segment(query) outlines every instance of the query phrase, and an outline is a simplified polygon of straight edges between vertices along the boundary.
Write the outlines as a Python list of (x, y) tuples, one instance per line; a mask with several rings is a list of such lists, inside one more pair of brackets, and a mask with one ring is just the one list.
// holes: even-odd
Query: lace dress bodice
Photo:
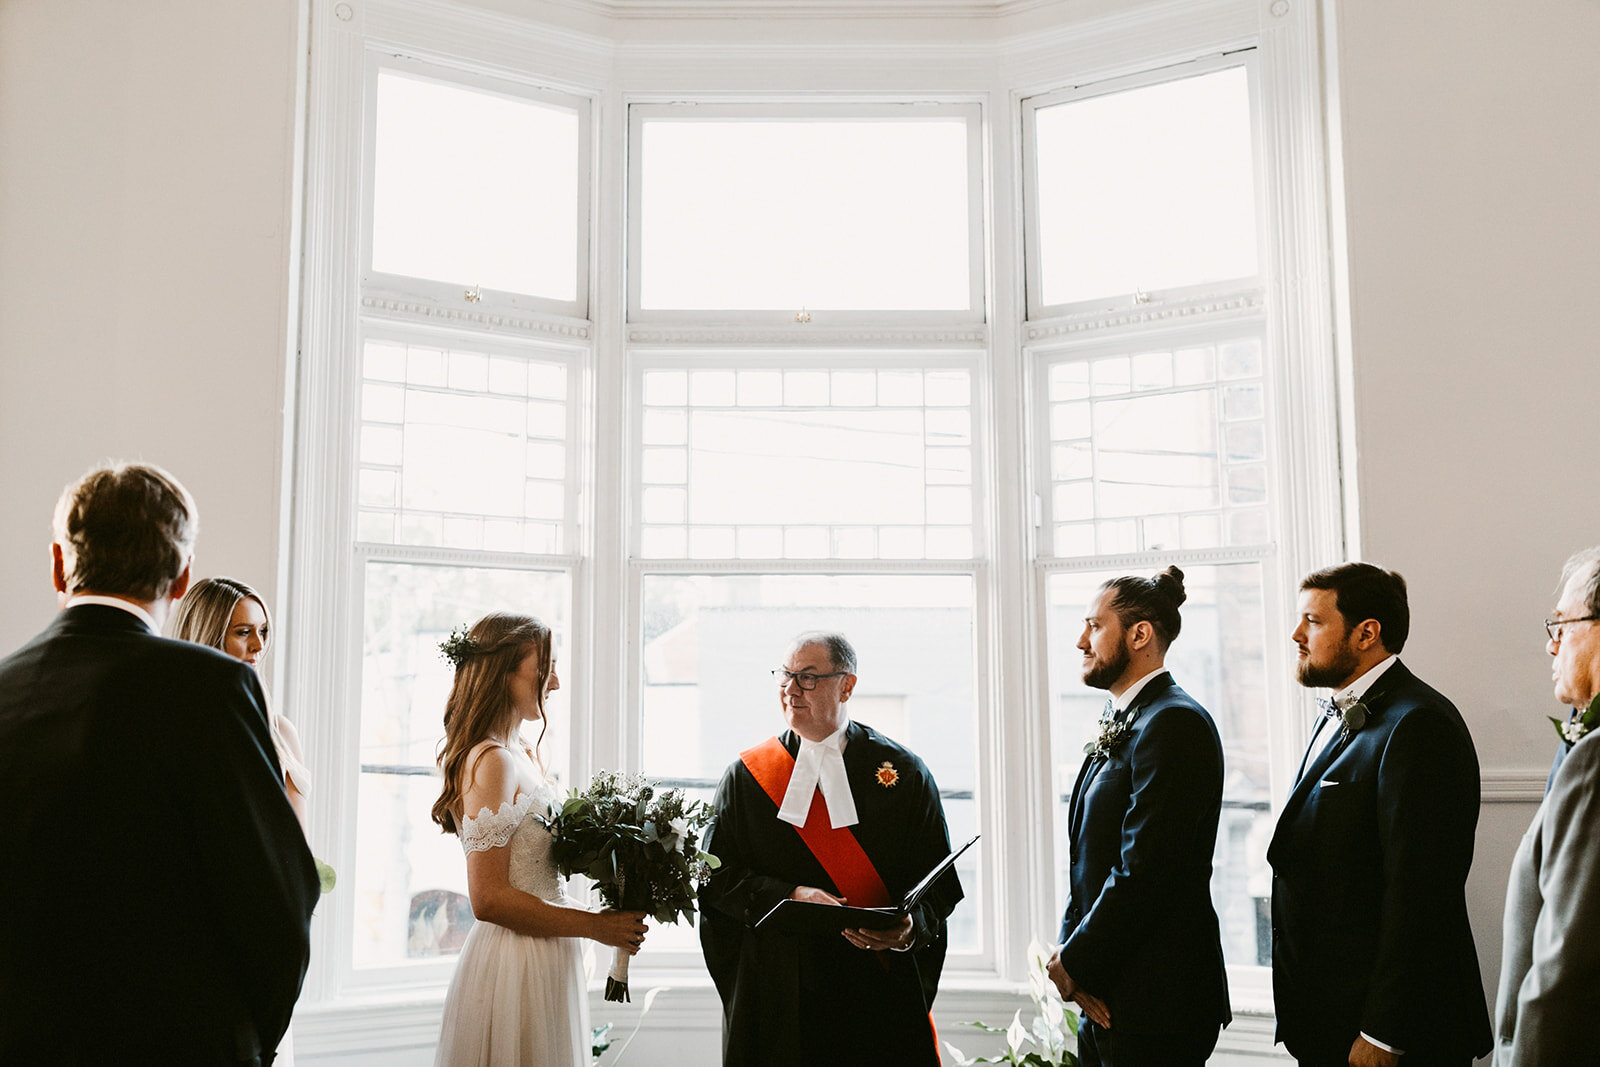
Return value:
[(460, 838), (464, 851), (469, 853), (497, 848), (509, 848), (509, 881), (515, 888), (551, 901), (565, 900), (564, 886), (552, 857), (553, 837), (538, 817), (561, 805), (563, 797), (559, 789), (546, 779), (514, 800), (503, 802), (497, 812), (483, 806), (477, 815), (462, 818)]

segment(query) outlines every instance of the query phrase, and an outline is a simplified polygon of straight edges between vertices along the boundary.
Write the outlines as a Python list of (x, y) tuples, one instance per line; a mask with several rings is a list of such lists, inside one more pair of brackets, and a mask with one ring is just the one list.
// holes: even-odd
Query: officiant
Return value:
[(939, 791), (924, 762), (907, 748), (848, 717), (846, 706), (857, 681), (855, 650), (841, 634), (811, 631), (794, 638), (781, 667), (773, 671), (787, 730), (740, 754), (720, 782), (704, 847), (722, 861), (702, 892), (701, 941), (707, 964), (723, 1003), (723, 1062), (726, 1067), (817, 1064), (937, 1064), (939, 1060), (930, 1011), (946, 953), (946, 920), (963, 893), (953, 870), (943, 876), (897, 925), (886, 929), (845, 929), (843, 933), (787, 934), (754, 927), (782, 899), (867, 907), (894, 905), (951, 850)]

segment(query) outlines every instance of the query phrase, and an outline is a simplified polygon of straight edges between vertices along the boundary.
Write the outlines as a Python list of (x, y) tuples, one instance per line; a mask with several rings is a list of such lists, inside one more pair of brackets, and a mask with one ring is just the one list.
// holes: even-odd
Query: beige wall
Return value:
[(49, 516), (60, 487), (104, 457), (141, 459), (166, 465), (194, 492), (202, 511), (197, 573), (231, 573), (271, 590), (277, 581), (285, 371), (289, 341), (292, 172), (299, 6), (296, 0), (168, 0), (134, 3), (85, 0), (0, 0), (0, 500), (0, 602), (0, 650), (8, 652), (42, 628), (55, 608), (48, 573)]
[[(1545, 714), (1556, 714), (1540, 622), (1553, 606), (1560, 564), (1574, 549), (1600, 542), (1600, 203), (1600, 5), (1592, 0), (1460, 2), (1456, 0), (1334, 0), (1336, 69), (1349, 269), (1349, 332), (1343, 340), (1352, 356), (1355, 480), (1364, 555), (1400, 570), (1410, 582), (1414, 635), (1405, 654), (1413, 668), (1456, 700), (1473, 732), (1485, 772), (1527, 769), (1540, 783), (1556, 744)], [(1469, 898), (1486, 979), (1497, 974), (1505, 874), (1533, 804), (1486, 805)]]

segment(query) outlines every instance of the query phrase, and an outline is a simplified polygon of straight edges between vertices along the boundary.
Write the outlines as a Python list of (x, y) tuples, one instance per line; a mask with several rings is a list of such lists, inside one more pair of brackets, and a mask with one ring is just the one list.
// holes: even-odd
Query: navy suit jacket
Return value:
[(140, 619), (114, 606), (80, 605), (61, 612), (43, 634), (0, 663), (0, 902), (0, 1063), (269, 1063), (288, 1024), (308, 960), (308, 923), (319, 889), (314, 864), (284, 790), (259, 683), (250, 667), (213, 649), (152, 635)]
[(1070, 898), (1060, 930), (1062, 966), (1076, 983), (1107, 1002), (1116, 1032), (1139, 1035), (1213, 1034), (1231, 1019), (1218, 919), (1209, 892), (1223, 786), (1223, 756), (1218, 732), (1211, 716), (1165, 673), (1150, 680), (1133, 700), (1131, 734), (1110, 757), (1088, 756), (1080, 770), (1070, 802)]
[(1479, 768), (1471, 736), (1454, 704), (1396, 661), (1362, 698), (1370, 713), (1364, 727), (1323, 749), (1326, 733), (1313, 739), (1313, 751), (1279, 818), (1267, 855), (1273, 869), (1273, 974), (1278, 1037), (1297, 1056), (1347, 1048), (1361, 1032), (1414, 1056), (1467, 1059), (1491, 1050), (1490, 1024), (1464, 895), (1480, 802)]

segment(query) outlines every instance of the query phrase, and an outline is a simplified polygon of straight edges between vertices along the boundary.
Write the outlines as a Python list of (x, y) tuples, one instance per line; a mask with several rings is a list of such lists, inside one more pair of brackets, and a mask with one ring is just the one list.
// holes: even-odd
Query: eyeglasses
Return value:
[(1550, 642), (1558, 644), (1562, 641), (1563, 627), (1576, 623), (1592, 621), (1600, 621), (1600, 615), (1592, 615), (1584, 617), (1569, 619), (1544, 619), (1543, 624)]
[(798, 685), (801, 690), (806, 691), (814, 690), (821, 679), (844, 676), (851, 672), (843, 671), (837, 671), (826, 673), (819, 673), (808, 671), (794, 672), (781, 668), (771, 670), (772, 676), (780, 687), (787, 687), (791, 681)]

